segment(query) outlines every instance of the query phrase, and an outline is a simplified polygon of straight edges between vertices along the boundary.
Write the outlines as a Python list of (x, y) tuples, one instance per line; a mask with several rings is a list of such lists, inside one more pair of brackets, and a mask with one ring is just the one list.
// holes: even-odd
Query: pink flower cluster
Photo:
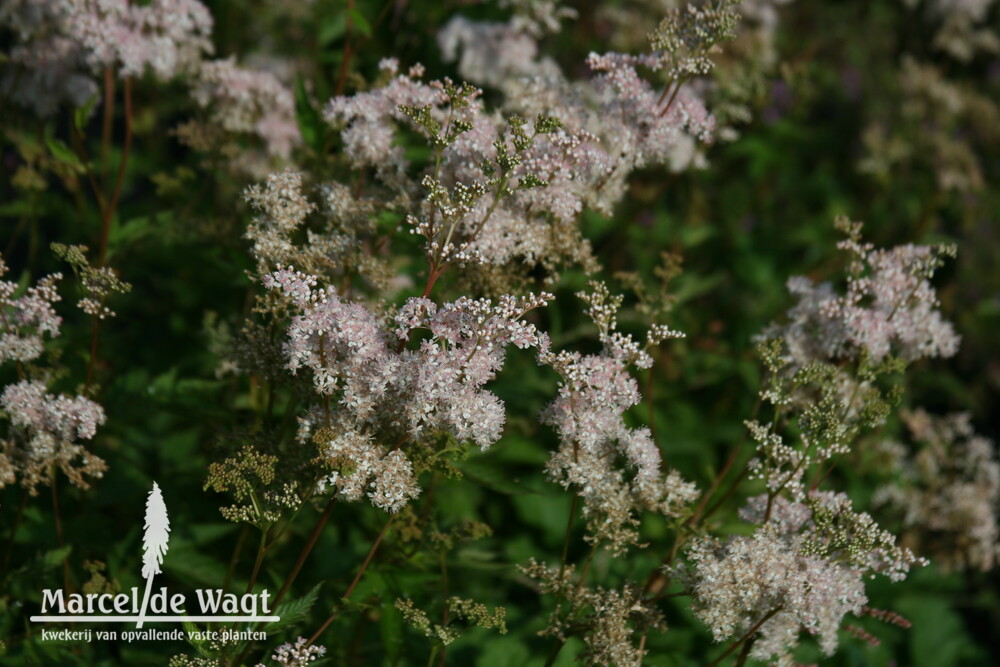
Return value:
[[(19, 287), (17, 283), (4, 280), (0, 281), (0, 363), (8, 360), (20, 362), (31, 361), (40, 357), (44, 349), (44, 334), (54, 338), (59, 335), (62, 318), (55, 313), (54, 304), (61, 300), (55, 286), (62, 277), (59, 273), (47, 276), (39, 281), (37, 285), (28, 287), (23, 294), (18, 295)], [(0, 277), (6, 274), (9, 269), (0, 257)]]
[[(327, 121), (341, 127), (345, 152), (354, 167), (376, 167), (382, 169), (396, 169), (404, 164), (401, 147), (394, 144), (397, 123), (405, 121), (405, 117), (399, 110), (400, 105), (419, 107), (430, 105), (436, 107), (445, 103), (447, 98), (442, 89), (421, 83), (418, 79), (423, 73), (423, 68), (419, 65), (410, 69), (408, 75), (397, 74), (398, 62), (392, 58), (381, 62), (381, 70), (392, 77), (383, 87), (349, 96), (330, 99), (323, 114)], [(473, 102), (471, 107), (458, 116), (460, 120), (474, 113), (479, 103)]]
[(993, 442), (976, 434), (968, 413), (934, 416), (921, 409), (902, 414), (912, 439), (919, 447), (912, 452), (900, 443), (886, 443), (882, 448), (890, 453), (896, 480), (879, 488), (873, 498), (874, 503), (900, 512), (907, 537), (920, 544), (920, 549), (944, 569), (977, 568), (984, 571), (993, 569), (1000, 560), (1000, 523), (997, 516), (1000, 505), (1000, 462)]
[[(281, 291), (301, 313), (292, 319), (285, 348), (290, 371), (310, 370), (315, 391), (325, 401), (336, 400), (336, 410), (314, 415), (304, 426), (306, 436), (321, 420), (339, 434), (326, 450), (331, 460), (350, 461), (355, 472), (332, 480), (352, 500), (367, 488), (374, 504), (394, 512), (417, 492), (409, 464), (398, 448), (389, 451), (372, 444), (373, 433), (390, 433), (402, 442), (423, 440), (442, 431), (463, 442), (472, 441), (485, 450), (500, 437), (505, 419), (503, 402), (483, 387), (503, 365), (507, 346), (548, 348), (548, 338), (521, 319), (530, 310), (545, 305), (552, 295), (520, 297), (503, 296), (497, 301), (464, 298), (438, 306), (428, 299), (411, 298), (394, 315), (395, 330), (388, 332), (381, 319), (359, 303), (344, 302), (332, 288), (317, 289), (317, 279), (289, 268), (266, 275), (263, 280), (266, 288)], [(416, 349), (407, 349), (405, 344), (415, 330), (428, 330)], [(379, 479), (387, 470), (398, 483), (386, 484)]]
[(778, 496), (769, 504), (767, 496), (752, 497), (740, 514), (743, 519), (758, 525), (751, 536), (733, 536), (724, 542), (714, 537), (698, 537), (687, 551), (688, 564), (675, 569), (692, 594), (695, 614), (708, 625), (717, 641), (740, 636), (757, 625), (760, 633), (749, 655), (758, 660), (789, 660), (803, 631), (816, 637), (825, 655), (833, 655), (838, 645), (838, 632), (847, 613), (861, 615), (868, 601), (863, 580), (879, 572), (895, 581), (904, 579), (911, 566), (927, 564), (907, 549), (896, 546), (894, 536), (877, 526), (869, 514), (856, 512), (845, 494), (813, 491), (803, 503)]
[[(45, 384), (39, 380), (22, 379), (4, 388), (0, 398), (1, 416), (10, 421), (10, 428), (0, 439), (0, 487), (19, 481), (33, 495), (38, 485), (51, 482), (52, 468), (60, 468), (74, 484), (82, 488), (89, 486), (83, 476), (100, 477), (106, 467), (103, 460), (87, 452), (79, 440), (90, 440), (106, 418), (101, 406), (86, 398), (47, 394)], [(38, 360), (44, 352), (45, 336), (53, 338), (59, 335), (62, 320), (53, 306), (62, 299), (55, 288), (61, 274), (52, 274), (23, 290), (14, 282), (0, 280), (0, 362), (13, 361), (19, 364), (19, 375), (24, 375), (23, 364)], [(9, 270), (0, 257), (0, 277)]]
[(70, 35), (84, 49), (86, 62), (95, 70), (109, 67), (117, 69), (122, 77), (139, 77), (149, 70), (158, 78), (165, 80), (190, 70), (199, 63), (202, 55), (212, 51), (211, 36), (213, 21), (209, 10), (198, 0), (152, 0), (147, 4), (132, 3), (127, 0), (86, 0), (69, 3), (70, 9), (66, 19)]
[[(584, 501), (584, 512), (589, 518), (593, 539), (606, 541), (609, 548), (618, 554), (637, 541), (638, 510), (648, 510), (676, 517), (682, 508), (697, 498), (697, 490), (674, 470), (663, 477), (660, 452), (648, 428), (628, 428), (624, 421), (624, 412), (641, 401), (637, 383), (627, 370), (630, 364), (647, 369), (653, 361), (631, 337), (615, 331), (615, 315), (621, 299), (610, 299), (605, 286), (592, 283), (593, 293), (580, 295), (590, 302), (590, 314), (598, 325), (604, 350), (599, 354), (583, 355), (577, 352), (542, 352), (540, 361), (553, 367), (562, 379), (558, 397), (542, 412), (541, 421), (554, 427), (560, 436), (560, 446), (547, 463), (547, 474), (555, 481), (579, 494)], [(683, 335), (664, 328), (659, 328), (651, 334), (651, 343)], [(618, 456), (625, 460), (627, 468), (636, 470), (629, 480), (625, 470), (611, 465)]]
[(724, 544), (713, 538), (697, 539), (688, 551), (692, 572), (686, 583), (692, 589), (695, 615), (708, 626), (717, 642), (740, 636), (767, 616), (749, 656), (758, 660), (770, 660), (790, 655), (797, 643), (801, 629), (817, 637), (824, 652), (829, 656), (837, 649), (840, 624), (847, 613), (859, 614), (867, 601), (861, 571), (835, 561), (802, 554), (794, 540), (789, 540), (773, 528), (763, 528), (748, 536), (733, 537)]
[(236, 65), (234, 57), (223, 60), (207, 61), (202, 64), (198, 72), (197, 81), (192, 90), (192, 97), (201, 108), (208, 111), (212, 122), (228, 133), (255, 135), (263, 142), (269, 155), (284, 159), (289, 158), (292, 148), (301, 140), (295, 116), (294, 100), (290, 91), (271, 73), (243, 68)]
[(3, 71), (2, 89), (13, 101), (42, 115), (50, 115), (62, 102), (81, 107), (98, 89), (90, 75), (108, 67), (123, 77), (139, 77), (149, 72), (163, 81), (196, 68), (203, 55), (212, 51), (210, 39), (213, 22), (209, 10), (199, 0), (153, 0), (147, 3), (136, 3), (125, 0), (10, 0), (0, 11), (0, 25), (15, 33), (18, 41), (11, 50), (10, 64)]
[[(551, 271), (563, 264), (593, 265), (589, 245), (579, 234), (576, 221), (586, 206), (607, 213), (624, 195), (627, 176), (638, 167), (665, 162), (680, 170), (697, 160), (696, 142), (711, 140), (715, 120), (689, 86), (680, 87), (669, 96), (638, 76), (637, 65), (657, 67), (657, 56), (591, 55), (587, 62), (598, 75), (594, 80), (577, 83), (566, 80), (553, 62), (535, 60), (535, 38), (509, 24), (480, 24), (457, 18), (439, 35), (448, 57), (461, 55), (463, 74), (485, 85), (501, 85), (507, 99), (503, 114), (516, 113), (530, 118), (555, 117), (563, 128), (535, 136), (511, 172), (507, 189), (491, 187), (480, 165), (495, 163), (509, 125), (502, 114), (486, 112), (477, 91), (456, 105), (447, 92), (451, 82), (422, 82), (423, 68), (418, 65), (402, 75), (395, 59), (382, 62), (387, 82), (368, 91), (329, 101), (324, 117), (341, 132), (348, 158), (356, 168), (372, 168), (383, 185), (407, 198), (424, 187), (429, 193), (420, 214), (412, 213), (421, 234), (433, 226), (434, 210), (446, 192), (460, 186), (472, 193), (449, 234), (463, 260), (498, 266), (539, 264)], [(464, 129), (441, 146), (441, 159), (434, 161), (433, 173), (425, 172), (413, 181), (403, 176), (407, 168), (398, 137), (401, 128), (414, 125), (403, 109), (424, 109), (445, 133), (461, 124)], [(492, 49), (501, 37), (515, 35), (523, 48), (514, 49), (504, 41), (502, 52), (515, 59), (498, 69)], [(529, 177), (544, 187), (519, 187)]]
[(19, 470), (22, 485), (34, 494), (38, 484), (51, 482), (51, 467), (59, 467), (73, 483), (82, 488), (88, 487), (84, 474), (100, 478), (107, 467), (101, 459), (88, 452), (78, 441), (91, 439), (95, 435), (97, 427), (105, 422), (105, 414), (101, 406), (86, 398), (47, 394), (43, 383), (32, 380), (25, 380), (6, 387), (0, 397), (0, 404), (12, 424), (11, 432), (0, 443), (0, 486), (14, 482)]
[(794, 277), (788, 281), (789, 290), (800, 300), (788, 313), (789, 322), (783, 326), (774, 325), (764, 332), (766, 338), (782, 337), (794, 364), (800, 365), (812, 360), (832, 360), (857, 357), (863, 348), (874, 362), (891, 353), (908, 360), (926, 357), (949, 357), (956, 353), (960, 340), (952, 325), (944, 320), (939, 310), (939, 301), (930, 280), (948, 249), (908, 244), (885, 250), (851, 239), (838, 245), (852, 254), (853, 264), (845, 294), (837, 294), (830, 283), (814, 284), (806, 277)]

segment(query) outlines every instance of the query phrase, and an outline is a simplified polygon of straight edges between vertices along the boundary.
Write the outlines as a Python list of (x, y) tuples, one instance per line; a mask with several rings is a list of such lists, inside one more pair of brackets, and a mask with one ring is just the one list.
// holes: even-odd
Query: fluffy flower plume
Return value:
[(104, 461), (86, 450), (80, 440), (92, 440), (98, 426), (105, 422), (105, 414), (101, 406), (84, 397), (48, 394), (42, 382), (26, 380), (6, 387), (0, 398), (0, 405), (11, 423), (11, 430), (3, 441), (0, 456), (0, 486), (15, 482), (20, 476), (20, 483), (34, 495), (38, 485), (51, 483), (51, 469), (58, 468), (79, 488), (88, 488), (89, 484), (85, 476), (100, 478), (106, 469)]
[(790, 660), (802, 631), (816, 636), (825, 655), (833, 655), (838, 645), (838, 632), (846, 614), (861, 615), (867, 602), (863, 579), (877, 572), (900, 581), (912, 566), (926, 563), (906, 549), (896, 546), (894, 536), (877, 526), (868, 514), (855, 512), (846, 495), (814, 492), (802, 503), (776, 497), (773, 506), (766, 497), (752, 498), (741, 514), (745, 520), (760, 524), (751, 536), (735, 536), (724, 542), (711, 536), (695, 539), (687, 553), (688, 563), (675, 570), (693, 593), (695, 614), (709, 626), (717, 642), (740, 636), (756, 626), (760, 634), (749, 655), (758, 660)]
[[(362, 304), (343, 301), (332, 288), (319, 289), (315, 278), (288, 268), (264, 276), (264, 286), (282, 292), (301, 313), (292, 319), (285, 348), (289, 371), (310, 370), (315, 392), (336, 402), (337, 410), (303, 423), (303, 439), (321, 421), (332, 434), (322, 442), (323, 452), (331, 466), (351, 468), (350, 474), (336, 474), (329, 480), (349, 499), (358, 499), (365, 491), (375, 505), (395, 512), (418, 492), (410, 463), (399, 448), (388, 450), (373, 440), (375, 433), (388, 434), (393, 441), (420, 441), (442, 431), (461, 441), (472, 441), (485, 450), (500, 437), (505, 419), (503, 402), (482, 387), (503, 367), (507, 346), (548, 348), (547, 338), (521, 319), (530, 310), (545, 305), (552, 295), (500, 298), (497, 302), (464, 298), (439, 306), (422, 297), (408, 300), (393, 317), (395, 328), (391, 331)], [(429, 330), (430, 336), (421, 340), (417, 349), (406, 349), (405, 342), (415, 329)]]
[(299, 637), (295, 643), (285, 643), (277, 648), (272, 656), (274, 663), (283, 667), (304, 667), (322, 658), (326, 653), (326, 648), (322, 646), (309, 644), (305, 638)]
[(267, 157), (273, 160), (288, 160), (292, 150), (300, 141), (292, 93), (272, 73), (238, 66), (233, 57), (229, 59), (203, 62), (198, 70), (192, 90), (192, 96), (197, 105), (207, 112), (207, 120), (189, 120), (177, 128), (176, 133), (183, 142), (198, 150), (210, 151), (216, 150), (231, 158), (234, 166), (240, 165), (243, 172), (252, 173), (256, 167), (267, 171), (271, 163), (266, 159), (256, 159), (252, 154), (231, 140), (235, 137), (256, 137), (260, 142)]
[(192, 71), (203, 56), (212, 50), (210, 39), (213, 23), (209, 10), (199, 0), (154, 0), (148, 3), (133, 3), (126, 0), (95, 0), (67, 2), (56, 0), (13, 0), (0, 9), (0, 25), (12, 31), (18, 39), (0, 79), (4, 94), (22, 106), (32, 108), (41, 115), (50, 115), (62, 102), (81, 107), (98, 89), (91, 76), (108, 67), (123, 77), (139, 77), (149, 71), (162, 81)]
[[(582, 355), (576, 352), (542, 353), (540, 360), (554, 368), (562, 378), (558, 397), (542, 412), (541, 421), (554, 427), (560, 436), (560, 446), (546, 465), (550, 478), (582, 496), (594, 540), (604, 540), (615, 553), (638, 541), (638, 511), (649, 510), (673, 516), (697, 497), (697, 490), (673, 470), (663, 477), (660, 452), (648, 428), (629, 429), (622, 418), (626, 410), (641, 401), (637, 383), (627, 370), (630, 364), (646, 369), (653, 363), (648, 354), (630, 337), (615, 331), (615, 317), (622, 298), (612, 298), (603, 284), (593, 283), (593, 292), (579, 295), (588, 301), (592, 318), (598, 326), (604, 350), (598, 355)], [(651, 343), (683, 335), (658, 327), (651, 335)], [(625, 460), (626, 468), (617, 468), (611, 464), (618, 456)], [(629, 480), (626, 469), (636, 470)]]
[[(711, 140), (715, 122), (692, 87), (678, 83), (676, 90), (659, 90), (636, 73), (637, 66), (660, 69), (660, 55), (592, 54), (587, 63), (597, 75), (592, 81), (570, 84), (552, 61), (536, 58), (536, 38), (525, 22), (483, 24), (456, 17), (438, 36), (447, 59), (460, 58), (460, 72), (478, 84), (502, 86), (509, 104), (498, 113), (488, 113), (476, 88), (447, 81), (424, 82), (420, 65), (400, 74), (396, 60), (383, 61), (386, 83), (367, 91), (329, 101), (324, 116), (341, 134), (347, 156), (355, 167), (373, 167), (381, 184), (407, 207), (413, 231), (428, 238), (428, 252), (434, 261), (484, 265), (473, 273), (496, 294), (509, 291), (513, 281), (499, 279), (505, 273), (516, 276), (539, 264), (551, 275), (567, 264), (596, 268), (590, 248), (577, 227), (579, 215), (589, 206), (607, 214), (624, 195), (626, 178), (638, 167), (667, 163), (680, 170), (696, 161), (696, 143)], [(401, 177), (408, 168), (398, 138), (402, 128), (416, 126), (439, 155), (432, 167), (412, 181)], [(427, 194), (416, 208), (409, 203), (420, 189)], [(533, 134), (521, 118), (537, 119)]]
[(898, 473), (898, 481), (883, 486), (877, 491), (873, 502), (901, 513), (906, 538), (916, 543), (918, 548), (945, 569), (972, 568), (987, 570), (994, 568), (1000, 555), (1000, 528), (997, 521), (997, 512), (1000, 501), (1000, 465), (993, 442), (974, 433), (969, 414), (954, 414), (942, 417), (932, 415), (921, 409), (903, 415), (912, 439), (920, 447), (912, 453), (900, 443), (884, 443), (882, 450), (889, 454), (889, 462)]
[[(18, 285), (12, 281), (0, 280), (0, 363), (8, 360), (26, 362), (39, 358), (43, 351), (44, 336), (55, 337), (59, 335), (62, 318), (55, 313), (54, 304), (61, 300), (55, 286), (62, 277), (59, 273), (42, 278), (37, 285), (29, 287), (20, 296)], [(9, 269), (0, 257), (0, 276), (4, 276)]]
[[(85, 397), (47, 394), (45, 383), (38, 380), (23, 379), (4, 388), (0, 400), (1, 416), (10, 421), (10, 427), (0, 438), (0, 487), (19, 482), (33, 495), (37, 493), (36, 486), (51, 483), (53, 468), (61, 469), (75, 486), (88, 488), (85, 476), (100, 477), (106, 468), (104, 461), (88, 452), (80, 441), (92, 439), (98, 426), (106, 420), (101, 406)], [(43, 355), (45, 338), (59, 336), (62, 319), (56, 313), (54, 305), (61, 300), (55, 286), (61, 275), (53, 274), (22, 290), (16, 283), (0, 280), (0, 362), (13, 361), (22, 364), (35, 361)], [(0, 257), (0, 277), (9, 270)]]
[(950, 357), (957, 351), (960, 340), (952, 325), (943, 319), (938, 309), (939, 301), (930, 280), (943, 258), (954, 254), (954, 248), (906, 245), (884, 250), (860, 241), (860, 225), (841, 219), (837, 223), (850, 237), (837, 246), (851, 254), (852, 264), (845, 294), (837, 294), (830, 283), (815, 285), (807, 278), (796, 277), (789, 280), (788, 288), (800, 301), (788, 312), (789, 322), (781, 326), (774, 325), (764, 333), (767, 337), (782, 337), (795, 364), (799, 365), (814, 360), (834, 360), (857, 357), (863, 349), (875, 362), (892, 353), (907, 360), (929, 357)]

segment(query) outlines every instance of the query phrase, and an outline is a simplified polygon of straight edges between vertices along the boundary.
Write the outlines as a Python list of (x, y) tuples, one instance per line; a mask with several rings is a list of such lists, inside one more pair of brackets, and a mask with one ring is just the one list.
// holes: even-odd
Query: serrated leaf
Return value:
[(268, 631), (275, 631), (290, 626), (306, 617), (309, 613), (317, 601), (322, 582), (320, 582), (302, 596), (293, 600), (281, 603), (276, 609), (274, 615), (280, 616), (280, 620), (275, 622), (268, 626)]

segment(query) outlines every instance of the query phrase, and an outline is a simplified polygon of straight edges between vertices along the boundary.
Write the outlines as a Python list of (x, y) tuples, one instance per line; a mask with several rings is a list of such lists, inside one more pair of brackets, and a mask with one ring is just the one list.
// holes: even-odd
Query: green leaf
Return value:
[(348, 8), (348, 14), (351, 21), (352, 21), (353, 27), (366, 37), (370, 37), (372, 29), (370, 24), (360, 11), (354, 8)]
[(319, 27), (317, 38), (319, 45), (326, 46), (340, 38), (344, 35), (346, 28), (346, 16), (338, 12), (333, 14), (327, 15), (326, 20), (322, 21)]
[(217, 586), (226, 578), (226, 566), (219, 562), (216, 558), (197, 552), (188, 545), (178, 545), (174, 544), (164, 559), (163, 568), (172, 575), (191, 585)]
[(318, 152), (322, 152), (322, 141), (324, 126), (321, 116), (310, 100), (302, 77), (297, 77), (295, 85), (295, 101), (296, 115), (300, 131), (304, 142)]
[(189, 527), (189, 533), (193, 544), (198, 545), (209, 543), (220, 539), (230, 534), (236, 530), (236, 526), (232, 523), (213, 523), (195, 524)]
[(280, 620), (268, 626), (268, 631), (275, 631), (292, 625), (303, 619), (308, 615), (318, 598), (319, 591), (323, 582), (318, 583), (304, 595), (296, 599), (286, 602), (281, 603), (277, 608), (274, 615), (280, 616)]
[(154, 217), (148, 216), (141, 216), (112, 226), (109, 235), (108, 243), (109, 249), (109, 255), (114, 255), (121, 247), (126, 246), (137, 241), (143, 237), (149, 235), (153, 230)]
[(64, 164), (72, 166), (77, 172), (84, 172), (84, 166), (77, 155), (62, 141), (48, 134), (45, 138), (45, 142), (50, 152), (55, 159)]
[(521, 639), (514, 637), (500, 637), (492, 639), (483, 645), (475, 663), (476, 667), (519, 667), (525, 664), (532, 655)]
[(913, 624), (914, 629), (920, 629), (909, 633), (910, 645), (914, 666), (919, 667), (944, 667), (970, 664), (972, 658), (976, 657), (976, 646), (965, 631), (961, 617), (952, 610), (947, 598), (925, 596), (901, 597), (897, 603), (897, 607)]
[(42, 555), (40, 559), (42, 570), (48, 570), (53, 569), (63, 563), (68, 557), (72, 550), (72, 545), (66, 545), (50, 551)]
[(182, 620), (182, 627), (184, 628), (186, 641), (195, 649), (197, 653), (203, 657), (211, 657), (211, 651), (207, 641), (200, 639), (193, 639), (194, 633), (200, 633), (201, 629), (194, 623), (188, 620)]
[(74, 111), (74, 124), (76, 128), (82, 132), (85, 127), (93, 109), (99, 98), (99, 96), (96, 92), (83, 106), (77, 107)]

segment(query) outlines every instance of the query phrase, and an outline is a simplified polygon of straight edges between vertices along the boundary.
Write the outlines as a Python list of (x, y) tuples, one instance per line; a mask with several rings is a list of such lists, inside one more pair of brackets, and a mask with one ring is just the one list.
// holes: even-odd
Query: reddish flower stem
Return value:
[(111, 223), (119, 202), (131, 148), (133, 132), (132, 133), (133, 115), (131, 81), (127, 77), (124, 81), (125, 122), (125, 134), (121, 159), (113, 191), (102, 217), (102, 225), (98, 261), (99, 266), (105, 266), (107, 249)]
[[(343, 600), (348, 600), (357, 586), (374, 556), (392, 521), (393, 517), (390, 517), (374, 541), (366, 557), (357, 573), (349, 586), (341, 598)], [(335, 609), (321, 626), (305, 644), (306, 647), (311, 646), (322, 635), (337, 616), (339, 611)]]
[(747, 641), (769, 620), (781, 610), (779, 606), (768, 613), (745, 633), (741, 638), (731, 644), (724, 653), (719, 656), (707, 665), (707, 667), (714, 667), (717, 665), (737, 648)]
[(353, 50), (351, 44), (351, 36), (353, 24), (352, 13), (355, 8), (355, 0), (348, 0), (345, 34), (345, 41), (342, 60), (338, 76), (335, 93), (338, 97), (343, 95), (345, 88), (347, 75), (351, 59), (353, 55)]
[(309, 555), (315, 546), (322, 531), (329, 519), (336, 504), (336, 496), (333, 496), (327, 504), (322, 514), (314, 527), (306, 544), (300, 553), (292, 570), (284, 582), (281, 588), (276, 595), (272, 604), (273, 608), (277, 608), (277, 606), (284, 597), (295, 580)]

